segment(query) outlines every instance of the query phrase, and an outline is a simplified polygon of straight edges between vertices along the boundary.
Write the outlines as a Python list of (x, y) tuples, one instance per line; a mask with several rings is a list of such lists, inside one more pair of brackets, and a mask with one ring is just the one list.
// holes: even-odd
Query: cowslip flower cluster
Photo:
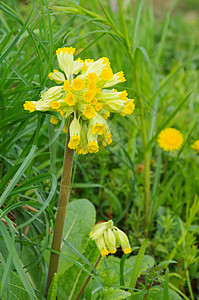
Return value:
[(130, 246), (128, 238), (126, 234), (115, 226), (114, 225), (112, 220), (107, 221), (109, 222), (105, 222), (97, 224), (89, 234), (92, 240), (94, 240), (97, 246), (100, 251), (102, 256), (105, 256), (109, 254), (109, 253), (114, 254), (117, 250), (118, 247), (121, 246), (124, 253), (127, 254), (131, 252), (131, 246)]
[(197, 153), (199, 153), (199, 140), (198, 140), (194, 142), (191, 147), (192, 149), (196, 150)]
[(163, 130), (162, 130), (158, 136), (158, 142), (160, 147), (165, 151), (171, 151), (178, 150), (181, 148), (183, 141), (183, 137), (181, 133), (177, 129), (171, 128), (167, 128)]
[(75, 47), (65, 47), (57, 49), (56, 53), (59, 65), (62, 72), (55, 70), (48, 75), (50, 79), (54, 81), (58, 84), (41, 93), (41, 99), (38, 101), (25, 101), (24, 108), (31, 113), (35, 111), (47, 111), (54, 112), (50, 123), (57, 124), (62, 117), (67, 120), (69, 116), (72, 116), (72, 121), (70, 127), (70, 139), (68, 147), (77, 151), (78, 154), (96, 153), (99, 149), (98, 141), (104, 146), (112, 142), (112, 136), (107, 121), (111, 113), (120, 113), (122, 116), (129, 115), (133, 112), (135, 107), (133, 99), (127, 99), (128, 95), (126, 91), (119, 92), (115, 89), (107, 89), (110, 87), (126, 81), (122, 70), (114, 75), (111, 68), (109, 60), (106, 56), (95, 61), (92, 59), (81, 60), (80, 58), (74, 60)]

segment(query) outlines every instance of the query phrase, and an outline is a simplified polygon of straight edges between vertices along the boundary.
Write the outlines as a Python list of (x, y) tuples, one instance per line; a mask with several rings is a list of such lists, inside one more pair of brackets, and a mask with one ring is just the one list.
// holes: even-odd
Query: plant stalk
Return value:
[[(91, 278), (91, 275), (88, 275), (88, 276), (80, 291), (75, 299), (75, 300), (79, 300), (85, 289)], [(94, 268), (96, 268), (100, 261), (102, 257), (101, 254), (100, 254), (94, 266)], [(93, 270), (90, 272), (93, 273)]]
[[(70, 139), (69, 132), (70, 122), (69, 122), (67, 134), (67, 138), (66, 143), (64, 159), (63, 165), (63, 169), (61, 181), (59, 198), (55, 223), (52, 244), (52, 249), (58, 252), (60, 252), (63, 231), (64, 225), (67, 206), (69, 196), (70, 186), (72, 171), (73, 164), (74, 150), (69, 149), (68, 147), (69, 139)], [(51, 251), (48, 275), (46, 291), (46, 295), (48, 294), (48, 290), (52, 281), (55, 272), (57, 274), (59, 259), (60, 255), (56, 253), (52, 252)]]

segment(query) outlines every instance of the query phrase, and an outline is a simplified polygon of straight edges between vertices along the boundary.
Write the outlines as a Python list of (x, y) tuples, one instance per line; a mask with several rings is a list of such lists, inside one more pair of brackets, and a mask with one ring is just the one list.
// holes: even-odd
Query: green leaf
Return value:
[(142, 245), (137, 256), (133, 270), (131, 277), (130, 284), (131, 288), (132, 286), (132, 291), (131, 295), (133, 293), (133, 289), (134, 289), (138, 278), (140, 273), (140, 270), (143, 258), (144, 258), (144, 255), (148, 241), (146, 238), (142, 244)]
[[(124, 279), (125, 286), (130, 286), (130, 283), (131, 275), (135, 267), (135, 265), (137, 258), (137, 254), (136, 256), (132, 256), (128, 258), (125, 260), (123, 269)], [(116, 282), (117, 285), (120, 285), (119, 278), (118, 274), (120, 274), (120, 261), (122, 260), (117, 257), (111, 255), (106, 258), (106, 263), (108, 270), (112, 270), (112, 277), (117, 276), (118, 278)], [(148, 255), (144, 255), (139, 269), (138, 276), (149, 268), (153, 267), (155, 263), (154, 258)], [(105, 269), (105, 266), (103, 262), (100, 262), (99, 267), (99, 271), (100, 275)]]
[(49, 289), (47, 297), (47, 300), (56, 300), (57, 292), (57, 288), (58, 278), (57, 273), (55, 273)]
[[(158, 300), (163, 299), (162, 296), (163, 298), (164, 290), (160, 287), (153, 287), (152, 289), (151, 287), (149, 294), (147, 298), (149, 300)], [(178, 300), (182, 299), (176, 292), (170, 289), (168, 291), (168, 296), (167, 300)]]
[(100, 293), (100, 299), (105, 300), (114, 300), (125, 299), (131, 295), (130, 293), (120, 289), (107, 288), (109, 289), (106, 289)]
[[(61, 255), (59, 265), (59, 274), (65, 271), (74, 264), (64, 257), (64, 255), (74, 260), (80, 257), (77, 252), (73, 248), (74, 246), (82, 255), (85, 251), (88, 243), (90, 239), (89, 234), (93, 227), (94, 227), (96, 214), (94, 206), (89, 200), (85, 199), (80, 199), (72, 202), (68, 204), (65, 220), (65, 223), (63, 233), (63, 240), (61, 246), (61, 252), (63, 255)], [(73, 246), (72, 248), (66, 243), (64, 243), (64, 239)]]
[(165, 273), (164, 290), (163, 288), (163, 291), (162, 300), (166, 300), (168, 299), (169, 291), (168, 282), (169, 284), (169, 271), (168, 267)]
[[(34, 290), (24, 270), (23, 265), (19, 257), (15, 248), (13, 248), (13, 263), (24, 287), (25, 289), (25, 290), (22, 288), (18, 286), (19, 282), (19, 280), (17, 281), (17, 285), (14, 285), (14, 286), (19, 288), (20, 290), (27, 291), (28, 294), (30, 299), (33, 300), (38, 299), (35, 294)], [(7, 249), (9, 249), (12, 242), (6, 227), (2, 222), (1, 220), (0, 222), (0, 230), (1, 232), (6, 245)], [(7, 218), (6, 220), (9, 225), (9, 219)], [(10, 224), (10, 229), (12, 228)], [(22, 298), (18, 297), (20, 298), (18, 299), (24, 299)], [(27, 300), (27, 296), (26, 294), (26, 298)]]
[[(84, 283), (85, 282), (88, 275), (81, 267), (82, 266), (72, 265), (71, 267), (58, 276), (58, 294), (57, 296), (58, 300), (65, 300), (67, 296), (67, 300), (71, 299), (75, 299)], [(92, 243), (91, 239), (87, 246), (85, 253), (86, 257), (90, 262), (93, 266), (94, 265), (99, 255), (99, 251), (93, 242)], [(89, 266), (88, 265), (84, 264), (84, 265), (88, 270)]]
[[(3, 293), (2, 294), (2, 299), (8, 299), (8, 294), (7, 290), (9, 287), (10, 291), (10, 292), (13, 298), (11, 299), (16, 299), (25, 300), (30, 299), (28, 293), (24, 288), (23, 284), (20, 279), (20, 278), (15, 272), (11, 270), (9, 274), (10, 280), (10, 281), (7, 285), (7, 287)], [(5, 271), (1, 263), (0, 266), (0, 281), (2, 281), (2, 278)], [(14, 296), (15, 294), (16, 298)]]
[(34, 156), (34, 154), (37, 149), (38, 148), (34, 145), (33, 145), (29, 153), (18, 170), (9, 184), (4, 191), (1, 197), (0, 198), (0, 206), (2, 205), (9, 195), (16, 184), (23, 175), (25, 171), (31, 162)]

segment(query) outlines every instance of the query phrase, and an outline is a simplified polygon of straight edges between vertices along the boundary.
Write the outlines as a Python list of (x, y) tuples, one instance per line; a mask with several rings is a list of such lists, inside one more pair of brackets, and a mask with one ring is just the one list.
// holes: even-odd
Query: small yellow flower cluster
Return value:
[(54, 112), (56, 116), (52, 115), (51, 122), (56, 125), (61, 117), (66, 119), (72, 115), (73, 119), (70, 126), (70, 135), (69, 148), (76, 150), (78, 154), (96, 153), (99, 149), (98, 141), (104, 146), (112, 142), (111, 135), (107, 121), (111, 113), (120, 113), (122, 116), (129, 115), (133, 112), (135, 107), (133, 99), (127, 99), (128, 95), (126, 91), (119, 92), (115, 89), (106, 89), (122, 82), (126, 82), (122, 70), (114, 75), (110, 65), (109, 58), (103, 57), (95, 61), (92, 59), (81, 60), (81, 59), (74, 60), (75, 48), (69, 47), (59, 48), (56, 52), (59, 65), (62, 72), (55, 70), (48, 75), (50, 79), (61, 85), (53, 87), (42, 93), (40, 101), (26, 101), (23, 108), (31, 113), (36, 110), (41, 111), (50, 111)]
[(124, 253), (127, 254), (131, 252), (131, 249), (127, 235), (122, 231), (115, 226), (114, 225), (112, 219), (107, 222), (100, 223), (96, 225), (95, 226), (90, 234), (91, 239), (94, 240), (101, 253), (102, 256), (106, 256), (110, 253), (112, 254), (116, 252), (118, 247), (121, 246)]
[(167, 128), (163, 130), (162, 130), (158, 136), (158, 142), (160, 147), (165, 151), (171, 151), (178, 150), (181, 148), (183, 141), (183, 137), (181, 133), (177, 129), (171, 128)]

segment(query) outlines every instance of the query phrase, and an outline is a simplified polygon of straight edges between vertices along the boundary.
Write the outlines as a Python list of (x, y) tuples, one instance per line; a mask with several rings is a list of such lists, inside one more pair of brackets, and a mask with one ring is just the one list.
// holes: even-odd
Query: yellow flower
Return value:
[(87, 117), (89, 119), (93, 118), (95, 115), (95, 110), (93, 106), (89, 104), (88, 103), (85, 107), (84, 112), (83, 110), (83, 115)]
[(171, 151), (178, 150), (181, 148), (183, 141), (183, 137), (181, 133), (177, 129), (171, 128), (167, 128), (163, 130), (162, 130), (158, 136), (158, 142), (160, 147), (165, 151)]
[(113, 78), (113, 73), (111, 68), (104, 68), (101, 73), (101, 75), (102, 79), (107, 81)]
[(99, 150), (99, 146), (97, 142), (95, 141), (90, 141), (92, 142), (88, 142), (87, 147), (88, 152), (91, 153), (97, 153)]
[(50, 107), (55, 110), (59, 109), (60, 107), (60, 103), (56, 101), (54, 101), (50, 103)]
[(35, 106), (32, 102), (28, 101), (25, 101), (25, 104), (22, 106), (24, 106), (24, 110), (28, 110), (29, 112), (30, 113), (35, 111)]
[(75, 98), (72, 93), (68, 93), (65, 98), (64, 101), (70, 106), (74, 105), (75, 101)]
[(83, 89), (85, 85), (85, 83), (80, 77), (79, 79), (77, 78), (73, 80), (72, 85), (72, 89), (76, 91), (79, 91)]
[(118, 247), (121, 246), (124, 253), (127, 254), (131, 252), (131, 246), (130, 246), (128, 238), (126, 234), (114, 225), (112, 220), (107, 221), (109, 222), (103, 222), (96, 225), (95, 226), (89, 235), (91, 239), (95, 241), (97, 246), (100, 251), (102, 256), (106, 256), (110, 253), (112, 254), (116, 252)]
[(95, 105), (95, 109), (98, 113), (101, 109), (102, 111), (103, 105), (103, 103), (99, 102), (98, 101)]
[(124, 114), (130, 115), (131, 114), (132, 114), (135, 108), (134, 101), (134, 99), (131, 100), (125, 103), (125, 107), (123, 109)]
[(97, 82), (98, 78), (96, 73), (94, 72), (90, 73), (88, 73), (88, 81), (91, 82)]
[(51, 123), (55, 125), (57, 125), (59, 121), (59, 118), (55, 116), (52, 116), (50, 120)]
[(197, 151), (198, 154), (199, 152), (199, 140), (198, 140), (194, 142), (191, 147), (192, 148)]
[(88, 89), (91, 90), (95, 90), (96, 88), (96, 83), (94, 82), (90, 82), (88, 85)]
[(92, 90), (88, 90), (88, 91), (84, 93), (84, 97), (85, 101), (89, 103), (90, 102), (92, 101), (95, 96), (96, 92)]
[(71, 87), (70, 89), (70, 83), (67, 79), (65, 82), (64, 80), (64, 84), (63, 89), (67, 91), (70, 91)]

